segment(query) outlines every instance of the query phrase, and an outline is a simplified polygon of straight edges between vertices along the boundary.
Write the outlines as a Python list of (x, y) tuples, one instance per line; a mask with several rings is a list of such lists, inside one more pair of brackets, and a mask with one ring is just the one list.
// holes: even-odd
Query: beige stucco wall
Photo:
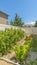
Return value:
[(0, 24), (8, 24), (8, 20), (4, 18), (0, 17)]
[(0, 24), (8, 24), (8, 16), (6, 14), (0, 13)]

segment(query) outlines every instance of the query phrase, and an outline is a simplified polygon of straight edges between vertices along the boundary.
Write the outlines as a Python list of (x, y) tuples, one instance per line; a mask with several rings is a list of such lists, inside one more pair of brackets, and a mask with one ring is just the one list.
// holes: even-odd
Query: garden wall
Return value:
[[(29, 27), (31, 28), (27, 27), (29, 28), (26, 27), (25, 28), (21, 28), (22, 29), (23, 30), (28, 34), (37, 34), (37, 27)], [(3, 32), (6, 28), (9, 29), (7, 28), (11, 29), (9, 28), (17, 29), (21, 29), (19, 28), (21, 27), (19, 27), (8, 25), (0, 24), (0, 30), (3, 30)]]
[(31, 27), (29, 28), (24, 28), (27, 34), (37, 34), (37, 27)]

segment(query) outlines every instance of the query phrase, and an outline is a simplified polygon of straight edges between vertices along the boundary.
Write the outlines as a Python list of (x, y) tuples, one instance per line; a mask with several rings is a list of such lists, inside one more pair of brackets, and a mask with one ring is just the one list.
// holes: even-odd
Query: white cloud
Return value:
[(29, 23), (33, 25), (36, 23), (32, 21), (32, 22)]
[(34, 25), (35, 23), (36, 22), (32, 21), (25, 24), (30, 24)]

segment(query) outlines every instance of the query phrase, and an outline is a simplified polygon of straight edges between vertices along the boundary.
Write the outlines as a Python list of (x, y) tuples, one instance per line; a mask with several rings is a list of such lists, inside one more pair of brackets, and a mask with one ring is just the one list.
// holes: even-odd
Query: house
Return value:
[(4, 24), (8, 25), (8, 14), (4, 13), (5, 12), (0, 11), (0, 24)]
[(32, 24), (24, 24), (23, 27), (28, 27), (26, 28), (30, 27), (34, 27), (33, 26)]

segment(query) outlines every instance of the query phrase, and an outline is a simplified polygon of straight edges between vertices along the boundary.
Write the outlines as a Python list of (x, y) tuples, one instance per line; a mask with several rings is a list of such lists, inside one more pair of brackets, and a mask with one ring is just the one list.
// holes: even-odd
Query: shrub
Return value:
[(0, 31), (0, 56), (6, 54), (6, 53), (11, 52), (11, 51), (13, 48), (13, 46), (17, 44), (17, 41), (21, 40), (24, 36), (25, 33), (21, 30), (19, 30), (21, 29), (17, 30), (13, 29), (15, 30), (11, 29), (7, 29), (4, 31)]
[(16, 46), (14, 50), (15, 50), (16, 57), (19, 63), (22, 64), (26, 59), (28, 55), (31, 45), (31, 40), (30, 40), (27, 42), (22, 46)]

